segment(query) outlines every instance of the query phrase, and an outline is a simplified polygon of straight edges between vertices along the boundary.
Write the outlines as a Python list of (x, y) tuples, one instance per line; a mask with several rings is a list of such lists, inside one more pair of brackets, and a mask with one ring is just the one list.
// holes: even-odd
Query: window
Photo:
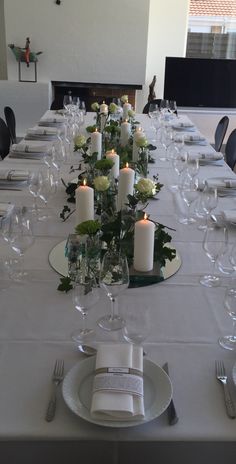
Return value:
[(188, 57), (199, 58), (217, 58), (236, 59), (236, 0), (190, 0), (188, 32), (186, 55)]

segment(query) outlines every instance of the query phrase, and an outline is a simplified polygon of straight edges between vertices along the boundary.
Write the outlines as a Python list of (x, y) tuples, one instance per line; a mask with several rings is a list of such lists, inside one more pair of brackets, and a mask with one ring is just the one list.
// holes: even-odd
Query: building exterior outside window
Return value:
[(190, 0), (188, 34), (186, 53), (187, 57), (213, 58), (236, 59), (236, 0)]

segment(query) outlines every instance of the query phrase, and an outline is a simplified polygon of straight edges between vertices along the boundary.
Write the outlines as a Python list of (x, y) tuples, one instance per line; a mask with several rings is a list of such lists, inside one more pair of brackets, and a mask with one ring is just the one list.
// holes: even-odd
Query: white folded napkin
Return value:
[(91, 414), (94, 418), (106, 420), (119, 420), (126, 421), (144, 418), (143, 379), (143, 352), (142, 347), (122, 343), (120, 344), (104, 344), (100, 345), (97, 352), (93, 392), (91, 408)]
[(222, 216), (223, 218), (224, 219), (228, 222), (232, 222), (236, 223), (236, 210), (226, 210), (222, 212)]
[(233, 188), (234, 190), (236, 187), (236, 179), (228, 178), (230, 179), (224, 178), (220, 179), (215, 178), (217, 179), (211, 178), (213, 179), (208, 179), (206, 180), (206, 184), (211, 187), (213, 187), (221, 189)]
[(65, 118), (64, 120), (63, 116), (59, 116), (57, 117), (53, 117), (41, 118), (40, 121), (40, 125), (43, 125), (44, 121), (46, 123), (63, 123), (65, 122)]
[(223, 154), (219, 152), (207, 152), (205, 153), (190, 153), (188, 154), (188, 158), (190, 161), (196, 159), (210, 161), (215, 161), (223, 159)]
[(0, 216), (4, 216), (6, 213), (9, 207), (9, 204), (4, 203), (0, 203)]
[(199, 142), (207, 140), (204, 137), (197, 134), (192, 134), (194, 135), (186, 135), (184, 138), (185, 142)]
[(181, 122), (177, 123), (171, 126), (174, 128), (193, 128), (194, 126), (194, 125), (188, 122)]
[(13, 152), (18, 152), (23, 153), (21, 152), (30, 153), (45, 153), (47, 150), (47, 146), (46, 144), (38, 145), (34, 145), (27, 143), (26, 143), (20, 142), (22, 143), (12, 145), (11, 150)]
[(58, 129), (53, 127), (38, 127), (36, 128), (29, 128), (27, 132), (27, 134), (32, 135), (57, 135), (58, 131)]
[(29, 175), (28, 171), (18, 170), (0, 169), (0, 180), (13, 181), (24, 181), (28, 179)]

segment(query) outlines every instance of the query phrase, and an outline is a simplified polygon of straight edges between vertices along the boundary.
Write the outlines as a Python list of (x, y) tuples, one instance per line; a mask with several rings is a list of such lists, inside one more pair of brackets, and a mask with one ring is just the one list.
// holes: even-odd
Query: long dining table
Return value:
[[(81, 322), (79, 313), (74, 309), (71, 293), (62, 293), (57, 290), (60, 277), (50, 265), (48, 257), (51, 250), (75, 230), (75, 219), (73, 213), (64, 223), (59, 216), (63, 206), (67, 204), (67, 197), (63, 183), (59, 183), (57, 193), (50, 199), (51, 216), (48, 220), (34, 223), (35, 242), (25, 253), (25, 267), (29, 273), (28, 279), (23, 283), (12, 281), (2, 266), (1, 273), (0, 306), (0, 449), (1, 463), (65, 463), (71, 459), (88, 463), (97, 462), (126, 464), (132, 461), (136, 463), (177, 462), (185, 463), (228, 462), (236, 457), (236, 419), (230, 419), (226, 413), (222, 387), (215, 377), (215, 360), (219, 359), (224, 361), (229, 379), (229, 385), (232, 397), (236, 406), (236, 389), (232, 376), (232, 370), (236, 360), (235, 352), (222, 349), (218, 342), (219, 337), (232, 332), (232, 322), (224, 307), (225, 289), (235, 274), (223, 274), (217, 270), (222, 279), (220, 287), (208, 288), (198, 283), (201, 276), (210, 271), (212, 264), (202, 248), (203, 231), (198, 229), (197, 224), (186, 225), (179, 222), (177, 195), (170, 190), (175, 174), (170, 162), (160, 160), (160, 153), (156, 150), (151, 153), (156, 162), (149, 165), (149, 177), (157, 174), (163, 187), (156, 200), (150, 200), (147, 210), (151, 218), (171, 228), (172, 242), (182, 260), (178, 272), (162, 282), (148, 286), (126, 290), (129, 306), (135, 308), (140, 301), (149, 309), (151, 324), (145, 347), (148, 359), (161, 366), (168, 361), (173, 389), (173, 395), (179, 418), (178, 423), (170, 427), (166, 412), (150, 422), (131, 427), (105, 427), (88, 422), (72, 412), (65, 403), (60, 389), (55, 419), (49, 423), (45, 421), (46, 406), (51, 393), (51, 377), (55, 359), (64, 359), (66, 373), (77, 363), (86, 358), (77, 348), (71, 337), (71, 331)], [(96, 321), (104, 314), (110, 312), (110, 304), (106, 295), (101, 291), (100, 301), (88, 312), (89, 324), (96, 329), (96, 345), (102, 342), (115, 342), (123, 340), (121, 331), (105, 332), (97, 326)], [(31, 207), (33, 199), (26, 184), (17, 191), (0, 190), (0, 202), (10, 202), (17, 206)], [(198, 176), (200, 180), (216, 177), (231, 178), (235, 175), (225, 163), (209, 163), (200, 166)], [(1, 168), (39, 170), (46, 168), (43, 159), (37, 160), (6, 157), (0, 164)], [(77, 171), (71, 173), (71, 166), (78, 167), (79, 154), (72, 151), (69, 158), (61, 167), (60, 175), (66, 184), (77, 176)], [(135, 115), (151, 141), (156, 137), (148, 115)], [(217, 212), (235, 208), (235, 197), (219, 197)], [(1, 248), (0, 255), (2, 262), (14, 254), (1, 235)], [(204, 146), (193, 144), (188, 147), (189, 152), (215, 151), (208, 143)], [(234, 245), (236, 236), (235, 226), (228, 223), (229, 244)], [(88, 113), (82, 131), (93, 121), (94, 113)], [(179, 121), (188, 120), (183, 114)], [(47, 112), (46, 117), (54, 113)]]

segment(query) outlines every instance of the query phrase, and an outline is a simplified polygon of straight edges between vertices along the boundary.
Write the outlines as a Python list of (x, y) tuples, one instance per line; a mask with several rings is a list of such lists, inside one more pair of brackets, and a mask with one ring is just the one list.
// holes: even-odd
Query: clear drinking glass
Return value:
[(230, 287), (226, 289), (224, 300), (224, 307), (229, 316), (232, 318), (233, 323), (232, 334), (230, 335), (226, 335), (220, 338), (219, 340), (219, 344), (224, 348), (230, 350), (235, 350), (236, 346), (236, 289), (234, 288), (230, 288)]
[(202, 243), (203, 249), (207, 256), (212, 262), (212, 273), (205, 275), (200, 279), (200, 283), (205, 286), (210, 287), (215, 287), (220, 285), (221, 281), (220, 277), (216, 275), (216, 263), (219, 258), (224, 255), (227, 250), (228, 242), (228, 232), (226, 227), (220, 227), (212, 223), (213, 224), (208, 224), (204, 234), (203, 245)]
[(183, 222), (186, 224), (191, 224), (196, 221), (195, 220), (192, 216), (191, 218), (190, 210), (191, 206), (193, 203), (198, 197), (199, 192), (198, 191), (198, 183), (197, 181), (192, 179), (191, 176), (188, 175), (182, 185), (181, 190), (181, 195), (184, 201), (188, 207), (188, 215), (185, 221)]
[(126, 341), (132, 344), (138, 345), (142, 345), (147, 338), (150, 332), (151, 323), (150, 318), (150, 309), (147, 304), (143, 298), (138, 299), (134, 305), (133, 300), (133, 296), (129, 297), (128, 298), (124, 296), (121, 300), (120, 304), (121, 308), (121, 314), (125, 321), (125, 325), (122, 331), (123, 336)]
[(78, 344), (85, 343), (90, 340), (94, 337), (94, 329), (87, 327), (87, 314), (88, 310), (98, 302), (99, 298), (99, 290), (98, 285), (95, 278), (92, 276), (80, 274), (77, 279), (75, 283), (74, 287), (72, 291), (72, 298), (75, 309), (81, 313), (82, 317), (83, 324), (82, 328), (78, 329), (71, 334), (72, 339)]
[(24, 270), (24, 255), (27, 249), (33, 245), (34, 239), (32, 227), (31, 218), (26, 209), (16, 208), (12, 213), (4, 225), (3, 237), (8, 243), (17, 256), (17, 259), (9, 259), (8, 264), (9, 272), (10, 276), (13, 280), (20, 281), (24, 280), (29, 274)]
[(199, 224), (198, 229), (203, 230), (205, 230), (207, 226), (208, 221), (213, 210), (217, 207), (218, 201), (217, 188), (211, 187), (210, 187), (206, 184), (203, 190), (200, 195), (199, 209), (202, 213), (201, 216), (203, 220), (204, 221)]
[(103, 329), (108, 331), (112, 331), (120, 329), (124, 327), (125, 323), (124, 319), (115, 313), (115, 307), (117, 296), (123, 292), (128, 287), (129, 283), (129, 271), (126, 256), (119, 252), (108, 251), (104, 256), (101, 266), (99, 281), (100, 282), (100, 286), (106, 293), (111, 303), (111, 314), (103, 316), (97, 323)]

